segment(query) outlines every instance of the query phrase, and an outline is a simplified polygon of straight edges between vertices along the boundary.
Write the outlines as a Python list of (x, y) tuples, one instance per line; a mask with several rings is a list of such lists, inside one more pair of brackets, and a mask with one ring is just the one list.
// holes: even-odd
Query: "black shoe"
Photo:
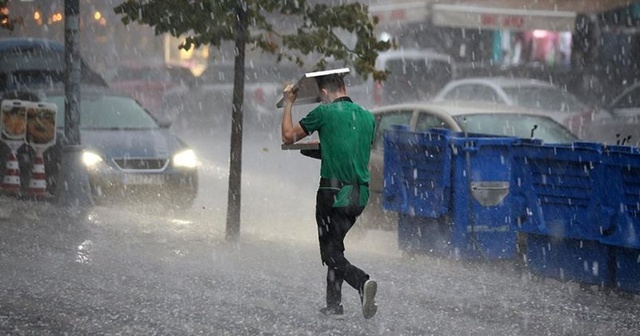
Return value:
[(338, 305), (340, 306), (326, 307), (322, 308), (318, 311), (323, 315), (326, 316), (330, 316), (335, 318), (338, 319), (342, 319), (344, 316), (343, 305)]
[(377, 292), (377, 283), (372, 280), (367, 280), (364, 284), (362, 289), (360, 293), (362, 305), (362, 309), (363, 315), (365, 319), (370, 319), (376, 314), (377, 310), (377, 305), (375, 301), (375, 297)]

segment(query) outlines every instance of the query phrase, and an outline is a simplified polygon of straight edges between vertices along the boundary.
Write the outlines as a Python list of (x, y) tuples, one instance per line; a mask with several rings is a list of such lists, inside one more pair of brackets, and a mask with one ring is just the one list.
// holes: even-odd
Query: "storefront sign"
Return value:
[(399, 4), (385, 5), (374, 5), (369, 7), (369, 12), (371, 16), (377, 18), (380, 26), (402, 24), (410, 22), (426, 22), (428, 13), (427, 8), (427, 4), (424, 2), (412, 2)]
[(434, 4), (432, 8), (432, 21), (434, 25), (439, 26), (497, 29), (525, 30), (574, 31), (576, 13), (567, 11), (523, 10), (500, 8), (495, 8), (461, 5)]

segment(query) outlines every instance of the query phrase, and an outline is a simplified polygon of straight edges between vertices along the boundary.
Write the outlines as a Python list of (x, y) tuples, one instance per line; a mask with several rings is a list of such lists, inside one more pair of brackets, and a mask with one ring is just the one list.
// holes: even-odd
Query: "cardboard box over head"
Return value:
[[(300, 80), (297, 81), (294, 85), (293, 90), (297, 92), (297, 97), (294, 105), (298, 105), (318, 103), (321, 101), (320, 93), (317, 82), (318, 78), (326, 76), (339, 75), (343, 77), (351, 71), (347, 68), (339, 68), (341, 69), (336, 69), (313, 72), (305, 73)], [(284, 96), (276, 105), (277, 108), (282, 108), (284, 105)]]

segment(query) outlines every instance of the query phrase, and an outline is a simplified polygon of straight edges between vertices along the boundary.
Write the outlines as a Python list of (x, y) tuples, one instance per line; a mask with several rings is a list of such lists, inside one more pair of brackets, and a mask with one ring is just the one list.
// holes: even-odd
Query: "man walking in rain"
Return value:
[(375, 297), (377, 290), (377, 283), (371, 279), (367, 273), (350, 263), (344, 256), (344, 238), (366, 206), (369, 196), (368, 184), (370, 176), (368, 165), (374, 132), (374, 119), (371, 113), (353, 102), (346, 94), (346, 90), (342, 75), (328, 75), (317, 78), (322, 104), (316, 107), (296, 124), (292, 123), (292, 108), (297, 96), (290, 83), (284, 87), (284, 108), (281, 131), (283, 144), (291, 144), (317, 131), (320, 142), (321, 176), (316, 198), (316, 220), (318, 228), (320, 251), (323, 264), (327, 266), (326, 306), (320, 310), (321, 314), (339, 318), (343, 317), (342, 294), (343, 280), (359, 292), (364, 319), (372, 318), (377, 312)]

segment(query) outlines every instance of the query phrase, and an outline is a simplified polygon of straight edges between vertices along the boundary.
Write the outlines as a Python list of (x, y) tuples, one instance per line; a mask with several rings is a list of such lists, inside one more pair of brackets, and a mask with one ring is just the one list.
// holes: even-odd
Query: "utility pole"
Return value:
[(57, 205), (71, 208), (82, 209), (93, 205), (88, 177), (87, 173), (82, 161), (83, 148), (80, 137), (80, 94), (81, 72), (81, 62), (79, 40), (79, 15), (80, 9), (79, 0), (64, 0), (65, 36), (65, 63), (66, 67), (65, 74), (65, 124), (61, 165), (57, 181), (55, 200)]

